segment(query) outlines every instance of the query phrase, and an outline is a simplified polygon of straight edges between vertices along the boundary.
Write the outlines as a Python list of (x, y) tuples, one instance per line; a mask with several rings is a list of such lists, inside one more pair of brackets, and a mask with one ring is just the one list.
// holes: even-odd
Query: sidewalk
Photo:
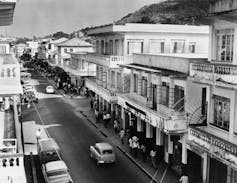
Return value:
[(142, 155), (138, 153), (138, 157), (135, 158), (129, 151), (128, 141), (128, 137), (125, 137), (124, 144), (122, 144), (118, 134), (115, 133), (113, 128), (113, 124), (111, 121), (107, 126), (107, 128), (105, 128), (103, 123), (96, 123), (95, 118), (94, 110), (90, 108), (90, 98), (84, 98), (79, 100), (71, 100), (73, 105), (78, 109), (75, 111), (80, 111), (81, 114), (96, 128), (100, 131), (102, 135), (109, 139), (110, 142), (114, 145), (122, 152), (134, 163), (145, 173), (152, 179), (150, 183), (154, 182), (161, 183), (178, 183), (179, 181), (179, 177), (177, 177), (173, 171), (173, 170), (169, 169), (166, 163), (160, 163), (157, 170), (154, 169), (149, 158), (144, 163), (142, 160)]

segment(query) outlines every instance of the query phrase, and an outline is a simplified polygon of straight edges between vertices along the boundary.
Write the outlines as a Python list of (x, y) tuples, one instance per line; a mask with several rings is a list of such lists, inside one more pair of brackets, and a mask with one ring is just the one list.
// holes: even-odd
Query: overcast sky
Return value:
[(76, 30), (89, 26), (101, 25), (109, 23), (118, 20), (124, 16), (140, 8), (145, 5), (156, 3), (162, 0), (18, 0), (15, 8), (13, 25), (5, 27), (0, 27), (0, 33), (10, 36), (27, 37), (38, 36), (42, 36), (57, 32), (58, 31), (63, 31), (67, 33), (70, 33)]

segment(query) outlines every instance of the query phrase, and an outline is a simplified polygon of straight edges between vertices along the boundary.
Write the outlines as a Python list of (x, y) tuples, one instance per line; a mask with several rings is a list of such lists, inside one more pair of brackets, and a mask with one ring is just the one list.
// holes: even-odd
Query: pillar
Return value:
[(156, 145), (161, 146), (164, 144), (164, 138), (163, 140), (164, 137), (162, 132), (157, 126), (156, 129)]
[(182, 165), (182, 171), (185, 172), (186, 172), (187, 166), (187, 145), (186, 147), (187, 143), (187, 134), (184, 134), (182, 138), (182, 161), (181, 159)]
[(131, 69), (130, 82), (130, 93), (133, 93), (134, 91), (134, 71), (135, 70)]
[(143, 127), (142, 123), (141, 118), (137, 117), (137, 132), (142, 132), (142, 125)]
[(152, 92), (151, 87), (152, 86), (151, 79), (151, 74), (153, 73), (149, 72), (148, 74), (147, 83), (147, 96), (148, 100), (151, 100), (152, 97), (151, 96)]
[(142, 73), (143, 72), (139, 71), (138, 80), (138, 95), (140, 95), (141, 97), (142, 93)]
[(203, 161), (202, 176), (202, 183), (207, 183), (208, 181), (207, 176), (208, 178), (209, 170), (209, 161), (208, 156), (206, 152), (204, 152), (203, 155)]
[(162, 75), (158, 73), (156, 76), (157, 81), (156, 86), (157, 84), (157, 109), (158, 111), (161, 103), (162, 94), (161, 96), (162, 82)]
[(129, 126), (133, 126), (132, 117), (130, 111), (128, 115), (129, 117)]
[(123, 107), (121, 107), (121, 116), (122, 122), (121, 126), (124, 130), (125, 128), (125, 111)]
[(153, 136), (153, 130), (151, 125), (149, 124), (151, 123), (146, 122), (146, 138), (152, 138)]
[(173, 108), (174, 104), (174, 77), (172, 76), (171, 75), (170, 80), (169, 95), (169, 108)]

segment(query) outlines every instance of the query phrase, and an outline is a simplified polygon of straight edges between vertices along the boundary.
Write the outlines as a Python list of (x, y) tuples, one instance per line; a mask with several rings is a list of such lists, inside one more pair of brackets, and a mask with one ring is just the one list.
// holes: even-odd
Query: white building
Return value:
[(32, 56), (30, 57), (35, 57), (37, 55), (38, 51), (39, 44), (38, 41), (27, 41), (27, 47), (28, 45), (29, 54)]

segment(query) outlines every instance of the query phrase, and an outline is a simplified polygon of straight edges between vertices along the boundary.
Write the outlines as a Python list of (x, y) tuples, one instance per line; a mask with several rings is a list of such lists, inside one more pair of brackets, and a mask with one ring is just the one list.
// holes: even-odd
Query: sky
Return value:
[(114, 21), (118, 20), (124, 16), (137, 10), (145, 5), (147, 5), (160, 2), (162, 0), (18, 0), (16, 4), (13, 21), (13, 25), (9, 26), (0, 27), (0, 34), (16, 37), (26, 37), (31, 38), (34, 36), (43, 36), (54, 33), (58, 31), (62, 31), (68, 33), (70, 33), (76, 30), (79, 30), (88, 26), (96, 26), (111, 23)]

